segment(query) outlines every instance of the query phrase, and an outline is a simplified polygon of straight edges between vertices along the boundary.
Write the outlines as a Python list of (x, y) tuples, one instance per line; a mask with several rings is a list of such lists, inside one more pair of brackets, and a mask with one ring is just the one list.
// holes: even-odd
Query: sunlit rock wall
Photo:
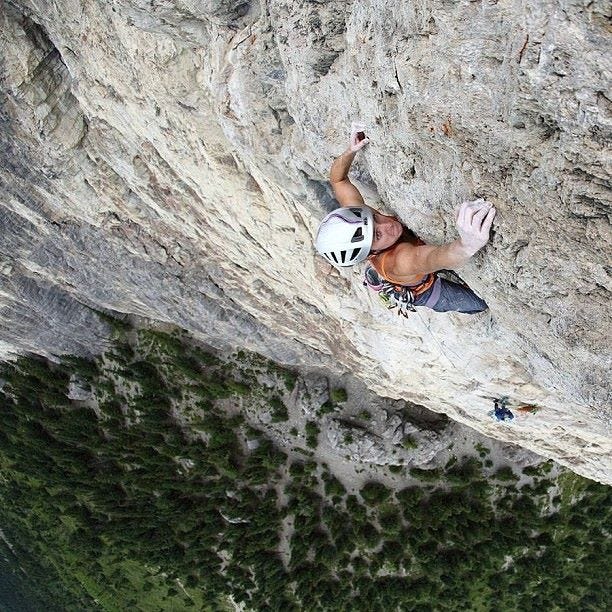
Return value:
[[(246, 346), (280, 361), (355, 373), (378, 393), (422, 404), (495, 437), (523, 445), (598, 480), (612, 482), (609, 394), (610, 244), (609, 144), (612, 125), (607, 2), (599, 1), (373, 1), (70, 0), (5, 1), (0, 3), (0, 352), (87, 353), (103, 349), (110, 330), (94, 310), (132, 313), (180, 325), (220, 346)], [(360, 270), (335, 271), (313, 253), (312, 238), (319, 219), (335, 205), (326, 180), (331, 162), (345, 148), (351, 120), (365, 121), (372, 142), (354, 165), (352, 176), (371, 204), (396, 213), (426, 240), (436, 243), (454, 239), (453, 210), (463, 199), (484, 195), (499, 208), (492, 242), (461, 274), (490, 303), (491, 312), (472, 317), (424, 311), (402, 321), (385, 311), (361, 284)], [(487, 415), (494, 397), (509, 396), (512, 406), (535, 405), (540, 410), (500, 424)]]

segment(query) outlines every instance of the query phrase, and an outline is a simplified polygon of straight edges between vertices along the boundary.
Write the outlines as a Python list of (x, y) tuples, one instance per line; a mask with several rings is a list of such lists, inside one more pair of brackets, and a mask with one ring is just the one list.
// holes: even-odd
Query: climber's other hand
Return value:
[(486, 245), (489, 240), (491, 227), (496, 214), (496, 210), (491, 203), (479, 198), (478, 200), (463, 202), (457, 214), (457, 226), (462, 245), (471, 256)]
[(366, 146), (370, 142), (369, 138), (365, 135), (364, 126), (356, 125), (354, 123), (351, 129), (350, 140), (349, 148), (351, 152), (357, 152)]

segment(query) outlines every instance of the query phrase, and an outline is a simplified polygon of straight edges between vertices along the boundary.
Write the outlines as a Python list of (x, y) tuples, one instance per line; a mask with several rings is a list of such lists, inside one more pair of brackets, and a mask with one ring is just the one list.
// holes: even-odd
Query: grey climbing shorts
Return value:
[(468, 287), (451, 281), (441, 277), (437, 277), (432, 287), (418, 297), (414, 303), (415, 306), (424, 306), (432, 309), (437, 312), (445, 312), (452, 311), (469, 314), (474, 314), (488, 309), (486, 302), (480, 298)]

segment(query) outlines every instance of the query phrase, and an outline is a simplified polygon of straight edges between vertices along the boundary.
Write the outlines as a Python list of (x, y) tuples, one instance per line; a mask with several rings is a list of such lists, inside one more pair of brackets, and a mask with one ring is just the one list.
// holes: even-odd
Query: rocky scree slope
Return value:
[[(181, 326), (218, 346), (240, 345), (284, 363), (323, 367), (338, 374), (353, 372), (377, 393), (427, 406), (503, 441), (520, 444), (601, 482), (612, 482), (608, 377), (610, 210), (608, 150), (611, 129), (610, 58), (606, 53), (609, 7), (604, 1), (419, 3), (262, 0), (258, 2), (11, 0), (0, 4), (0, 287), (1, 353), (94, 353), (106, 347), (108, 330), (93, 309), (132, 313)], [(354, 177), (370, 203), (395, 212), (428, 242), (454, 239), (453, 208), (465, 198), (487, 196), (499, 210), (492, 242), (461, 274), (491, 305), (490, 313), (471, 317), (421, 312), (400, 322), (363, 289), (359, 270), (336, 272), (313, 253), (312, 236), (322, 215), (335, 206), (326, 180), (331, 161), (344, 148), (350, 120), (364, 120), (372, 142), (354, 167)], [(487, 417), (493, 398), (506, 395), (515, 406), (533, 404), (540, 410), (505, 424)]]

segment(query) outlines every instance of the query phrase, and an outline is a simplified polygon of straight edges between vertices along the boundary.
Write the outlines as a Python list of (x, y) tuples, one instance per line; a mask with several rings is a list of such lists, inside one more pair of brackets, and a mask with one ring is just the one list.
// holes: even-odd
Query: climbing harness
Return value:
[(417, 297), (432, 287), (436, 280), (436, 275), (432, 273), (427, 275), (418, 283), (414, 285), (407, 285), (392, 280), (386, 272), (384, 266), (386, 257), (390, 251), (387, 251), (379, 258), (380, 272), (376, 268), (373, 261), (366, 267), (364, 285), (377, 292), (382, 303), (389, 309), (393, 309), (397, 308), (397, 314), (408, 318), (410, 312), (416, 312), (414, 305)]
[(416, 311), (414, 304), (416, 296), (409, 286), (395, 284), (388, 281), (381, 277), (372, 265), (367, 265), (365, 272), (365, 279), (363, 284), (377, 293), (383, 305), (390, 310), (397, 308), (397, 314), (406, 317), (410, 316), (407, 313)]

